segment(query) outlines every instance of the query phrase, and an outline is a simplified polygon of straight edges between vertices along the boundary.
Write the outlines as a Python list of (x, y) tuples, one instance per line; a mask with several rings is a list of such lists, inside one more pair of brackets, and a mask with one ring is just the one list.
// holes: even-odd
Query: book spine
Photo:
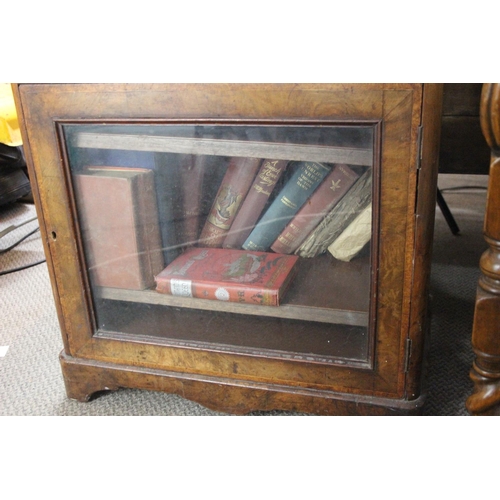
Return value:
[(200, 220), (202, 212), (202, 206), (201, 202), (202, 196), (202, 186), (205, 170), (206, 156), (188, 155), (181, 168), (181, 182), (182, 196), (183, 216), (182, 233), (180, 236), (180, 243), (185, 247), (194, 245), (198, 239)]
[(157, 278), (157, 291), (175, 296), (212, 300), (270, 306), (279, 306), (279, 301), (278, 290), (274, 290), (255, 287), (243, 287), (240, 285), (234, 285), (211, 283), (202, 283), (190, 280), (169, 278), (161, 280)]
[(299, 167), (284, 186), (277, 197), (266, 211), (246, 240), (242, 247), (247, 250), (263, 251), (267, 251), (284, 228), (311, 195), (331, 169), (328, 165), (315, 162), (301, 162)]
[(358, 178), (358, 174), (346, 165), (335, 165), (330, 173), (325, 178), (309, 199), (286, 226), (271, 246), (271, 250), (278, 253), (291, 254), (296, 250), (307, 236), (321, 220), (342, 198)]
[(159, 227), (159, 217), (156, 197), (154, 171), (152, 170), (147, 170), (144, 175), (138, 176), (137, 181), (136, 195), (137, 201), (137, 218), (136, 223), (138, 227), (138, 241), (142, 245), (138, 250), (141, 267), (144, 271), (145, 281), (151, 287), (154, 283), (153, 277), (164, 268), (164, 263), (161, 237)]
[(181, 183), (179, 171), (182, 159), (181, 155), (177, 155), (172, 153), (154, 153), (155, 163), (156, 189), (157, 196), (158, 208), (160, 216), (160, 231), (162, 242), (164, 260), (166, 264), (170, 263), (179, 255), (181, 248), (179, 235), (180, 231), (180, 220), (182, 207), (181, 190)]
[(242, 202), (247, 194), (261, 164), (262, 159), (252, 158), (238, 158), (232, 158), (217, 194), (208, 217), (202, 230), (198, 243), (199, 245), (207, 247), (221, 247)]
[(295, 252), (296, 255), (305, 258), (311, 258), (323, 253), (327, 250), (328, 246), (333, 242), (368, 203), (371, 203), (372, 193), (372, 172), (369, 168), (351, 188), (342, 199), (325, 217), (312, 232), (308, 235), (304, 241)]
[(272, 192), (283, 173), (288, 163), (286, 160), (279, 160), (265, 159), (248, 193), (239, 210), (223, 243), (223, 248), (241, 248), (243, 244), (251, 232), (254, 226), (266, 205)]

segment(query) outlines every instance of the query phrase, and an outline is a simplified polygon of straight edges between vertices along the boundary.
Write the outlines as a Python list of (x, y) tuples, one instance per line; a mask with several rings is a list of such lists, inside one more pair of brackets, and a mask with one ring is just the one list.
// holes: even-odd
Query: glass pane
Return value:
[(370, 350), (370, 298), (372, 294), (372, 239), (373, 169), (375, 132), (372, 125), (325, 126), (175, 125), (79, 125), (64, 126), (81, 238), (94, 308), (97, 331), (152, 336), (169, 344), (326, 363), (367, 364)]

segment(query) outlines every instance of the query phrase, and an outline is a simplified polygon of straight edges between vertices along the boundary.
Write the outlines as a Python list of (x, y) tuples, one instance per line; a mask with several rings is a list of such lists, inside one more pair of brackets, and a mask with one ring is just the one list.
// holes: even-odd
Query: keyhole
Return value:
[(53, 240), (55, 241), (57, 237), (56, 232), (52, 231), (51, 234)]

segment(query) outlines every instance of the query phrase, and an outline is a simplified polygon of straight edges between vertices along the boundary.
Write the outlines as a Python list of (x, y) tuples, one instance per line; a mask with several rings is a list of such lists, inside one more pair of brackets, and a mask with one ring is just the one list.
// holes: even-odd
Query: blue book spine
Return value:
[(331, 171), (331, 167), (327, 165), (315, 162), (300, 162), (300, 164), (292, 176), (285, 185), (275, 200), (269, 207), (243, 244), (242, 248), (248, 250), (267, 251), (274, 242), (277, 237), (322, 181), (327, 174)]

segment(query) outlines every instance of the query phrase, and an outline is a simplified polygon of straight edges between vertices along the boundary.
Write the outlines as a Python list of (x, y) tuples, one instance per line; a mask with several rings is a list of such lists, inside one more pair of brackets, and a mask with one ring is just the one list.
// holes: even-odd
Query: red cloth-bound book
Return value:
[(262, 162), (262, 159), (256, 158), (234, 157), (231, 160), (225, 175), (223, 179), (210, 212), (201, 232), (199, 240), (199, 245), (205, 247), (221, 247), (242, 203), (248, 192)]
[(281, 255), (275, 253), (213, 248), (190, 248), (177, 258), (155, 277), (158, 292), (173, 295), (223, 301), (246, 303), (270, 306), (279, 306), (283, 296), (296, 273), (298, 257), (290, 255)]

